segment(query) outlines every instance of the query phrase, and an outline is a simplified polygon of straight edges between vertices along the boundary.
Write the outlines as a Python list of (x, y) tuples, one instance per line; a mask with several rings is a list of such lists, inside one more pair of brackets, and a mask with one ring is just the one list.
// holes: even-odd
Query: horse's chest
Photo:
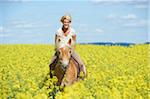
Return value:
[(73, 82), (77, 80), (77, 69), (74, 62), (72, 61), (70, 61), (70, 63), (66, 71), (63, 70), (60, 64), (57, 64), (55, 67), (55, 73), (54, 73), (57, 78), (58, 78), (58, 85), (62, 84), (69, 85), (73, 83)]
[(61, 65), (56, 65), (55, 70), (55, 74), (54, 72), (55, 76), (59, 79), (62, 79), (64, 74), (64, 72), (62, 68), (61, 69)]
[(74, 64), (72, 63), (70, 63), (70, 65), (66, 71), (66, 73), (65, 74), (67, 79), (71, 81), (74, 81), (77, 77), (77, 70)]

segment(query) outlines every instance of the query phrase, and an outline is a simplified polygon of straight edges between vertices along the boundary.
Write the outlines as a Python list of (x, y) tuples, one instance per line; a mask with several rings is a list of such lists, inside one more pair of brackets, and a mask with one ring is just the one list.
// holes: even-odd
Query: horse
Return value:
[(56, 64), (53, 68), (54, 71), (52, 75), (51, 73), (52, 76), (56, 76), (58, 80), (57, 85), (60, 86), (68, 86), (79, 80), (78, 73), (80, 73), (80, 71), (78, 65), (78, 64), (75, 59), (71, 57), (71, 55), (73, 52), (73, 51), (70, 46), (71, 42), (71, 39), (70, 41), (69, 39), (68, 44), (60, 44), (58, 49), (56, 51), (57, 55), (57, 59)]

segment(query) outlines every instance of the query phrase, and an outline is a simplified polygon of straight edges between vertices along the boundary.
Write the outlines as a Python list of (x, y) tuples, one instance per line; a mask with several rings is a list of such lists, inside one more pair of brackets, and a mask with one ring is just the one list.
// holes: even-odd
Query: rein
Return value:
[[(71, 56), (69, 60), (69, 62), (67, 66), (66, 67), (66, 68), (61, 67), (64, 73), (63, 78), (65, 74), (67, 69), (68, 69), (71, 59), (72, 58), (74, 62), (78, 63), (76, 64), (78, 65), (75, 65), (77, 69), (77, 79), (79, 77), (80, 71), (80, 67), (78, 67), (79, 65), (80, 64), (76, 61), (78, 60), (76, 60)], [(59, 53), (57, 49), (56, 53), (58, 61), (57, 60), (58, 64), (62, 65), (61, 61), (60, 63), (58, 56), (59, 58)]]
[[(65, 75), (70, 63), (71, 58), (70, 57), (69, 62), (65, 69), (63, 67), (62, 69), (64, 73), (62, 78), (64, 78)], [(60, 61), (59, 63), (61, 64)]]
[[(70, 62), (70, 61), (72, 57), (70, 57), (69, 62), (65, 69), (62, 67), (62, 69), (64, 72), (65, 73), (69, 66)], [(59, 56), (59, 54), (57, 50), (56, 53), (58, 61), (57, 60), (58, 64), (62, 65), (61, 61), (60, 63), (58, 56)]]

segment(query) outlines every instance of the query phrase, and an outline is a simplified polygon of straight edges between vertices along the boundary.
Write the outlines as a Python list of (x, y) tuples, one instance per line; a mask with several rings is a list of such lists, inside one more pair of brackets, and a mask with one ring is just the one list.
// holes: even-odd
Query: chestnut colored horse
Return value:
[(71, 56), (72, 52), (73, 54), (73, 49), (72, 51), (69, 44), (70, 44), (68, 41), (68, 45), (66, 45), (62, 44), (57, 50), (57, 52), (56, 52), (58, 57), (57, 60), (56, 64), (53, 69), (54, 70), (53, 75), (54, 76), (56, 76), (58, 80), (57, 85), (62, 86), (66, 86), (70, 85), (79, 80), (77, 75), (79, 74), (77, 73), (80, 73), (79, 69), (78, 64)]

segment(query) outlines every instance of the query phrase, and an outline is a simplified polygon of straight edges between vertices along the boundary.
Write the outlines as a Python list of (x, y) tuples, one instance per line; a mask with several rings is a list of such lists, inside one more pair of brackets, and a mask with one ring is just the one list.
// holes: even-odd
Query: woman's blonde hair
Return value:
[(65, 15), (63, 16), (62, 16), (60, 21), (63, 23), (64, 20), (66, 19), (70, 21), (71, 23), (71, 15)]

